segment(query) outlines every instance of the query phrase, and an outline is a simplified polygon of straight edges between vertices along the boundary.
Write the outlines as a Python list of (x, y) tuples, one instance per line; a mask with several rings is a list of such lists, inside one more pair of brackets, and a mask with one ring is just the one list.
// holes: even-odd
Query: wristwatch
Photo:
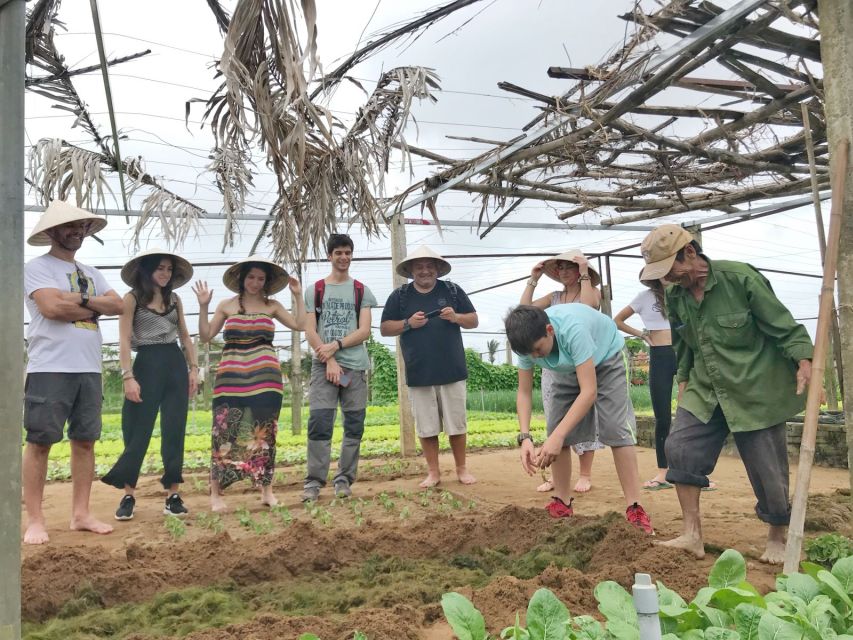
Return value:
[(524, 440), (528, 440), (533, 441), (532, 435), (529, 433), (522, 433), (524, 432), (517, 434), (517, 442), (519, 446), (521, 446)]
[(408, 318), (407, 318), (403, 320), (403, 332), (405, 332), (411, 329)]
[(89, 295), (88, 291), (81, 291), (81, 306), (85, 307), (87, 306), (90, 299), (90, 295)]

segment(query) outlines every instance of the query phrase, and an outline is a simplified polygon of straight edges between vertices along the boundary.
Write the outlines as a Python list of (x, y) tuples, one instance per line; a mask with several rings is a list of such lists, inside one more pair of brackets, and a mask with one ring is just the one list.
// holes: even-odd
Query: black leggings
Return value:
[(188, 403), (188, 375), (185, 357), (176, 343), (140, 346), (133, 367), (134, 376), (140, 386), (142, 402), (136, 403), (125, 399), (122, 411), (122, 431), (125, 449), (112, 469), (101, 479), (104, 483), (123, 489), (126, 485), (135, 488), (150, 441), (158, 411), (161, 418), (161, 453), (164, 469), (161, 483), (167, 490), (171, 485), (183, 483), (182, 471)]
[(655, 445), (658, 468), (664, 469), (668, 467), (665, 451), (665, 443), (669, 434), (672, 420), (671, 401), (673, 382), (677, 369), (677, 364), (675, 352), (672, 346), (650, 346), (649, 387), (652, 407), (655, 418)]

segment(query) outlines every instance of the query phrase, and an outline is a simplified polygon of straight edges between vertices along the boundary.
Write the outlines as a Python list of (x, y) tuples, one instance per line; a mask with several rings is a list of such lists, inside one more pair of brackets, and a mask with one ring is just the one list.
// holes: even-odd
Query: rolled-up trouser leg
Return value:
[(345, 480), (350, 485), (354, 483), (357, 477), (361, 441), (363, 434), (366, 409), (352, 411), (343, 411), (344, 434), (338, 466), (338, 470), (334, 480), (335, 484), (340, 480)]
[(304, 487), (323, 487), (326, 483), (330, 466), (331, 442), (333, 427), (336, 415), (336, 409), (311, 409), (308, 422), (308, 438), (306, 475)]
[(666, 477), (667, 482), (702, 487), (709, 487), (708, 475), (713, 472), (729, 431), (727, 421), (718, 405), (707, 424), (682, 407), (677, 408), (674, 421), (665, 445), (665, 449), (668, 466)]
[(789, 471), (787, 450), (786, 427), (785, 422), (767, 428), (753, 431), (733, 433), (734, 439), (757, 500), (755, 511), (759, 519), (771, 525), (784, 526), (789, 525), (790, 515), (789, 488)]

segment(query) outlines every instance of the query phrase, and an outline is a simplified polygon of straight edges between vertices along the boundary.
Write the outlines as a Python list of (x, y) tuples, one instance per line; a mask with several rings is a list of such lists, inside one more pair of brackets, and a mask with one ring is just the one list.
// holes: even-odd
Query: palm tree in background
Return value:
[(496, 354), (500, 346), (499, 342), (494, 339), (487, 341), (486, 347), (487, 347), (489, 358), (490, 363), (494, 364)]

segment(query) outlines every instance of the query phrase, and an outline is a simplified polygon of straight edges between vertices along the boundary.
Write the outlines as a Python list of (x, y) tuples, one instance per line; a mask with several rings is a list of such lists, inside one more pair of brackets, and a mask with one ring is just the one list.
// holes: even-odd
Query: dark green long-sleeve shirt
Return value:
[(813, 345), (805, 328), (796, 322), (774, 293), (768, 280), (749, 264), (730, 261), (708, 260), (709, 270), (702, 301), (698, 302), (688, 290), (678, 286), (668, 287), (666, 295), (667, 306), (678, 363), (677, 382), (688, 381), (679, 404), (705, 423), (719, 404), (732, 432), (757, 430), (783, 422), (804, 408), (805, 394), (796, 396), (796, 374), (799, 360), (812, 358)]

